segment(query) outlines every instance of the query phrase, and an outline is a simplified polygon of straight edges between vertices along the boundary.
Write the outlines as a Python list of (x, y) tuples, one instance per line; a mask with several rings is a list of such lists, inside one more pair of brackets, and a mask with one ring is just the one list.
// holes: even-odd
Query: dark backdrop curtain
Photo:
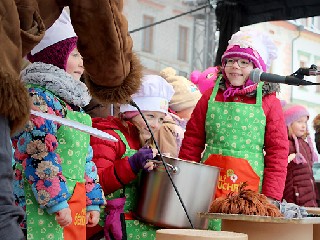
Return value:
[(255, 23), (278, 20), (289, 20), (310, 17), (320, 15), (320, 0), (218, 0), (216, 10), (217, 24), (217, 28), (220, 32), (219, 43), (215, 63), (215, 65), (221, 65), (221, 57), (228, 44), (228, 41), (231, 37), (233, 33), (237, 32), (240, 28), (242, 26), (250, 25)]

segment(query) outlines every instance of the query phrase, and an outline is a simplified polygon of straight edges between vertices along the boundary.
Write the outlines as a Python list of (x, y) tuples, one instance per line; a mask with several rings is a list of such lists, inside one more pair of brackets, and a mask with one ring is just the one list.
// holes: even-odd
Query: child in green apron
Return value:
[[(17, 169), (21, 170), (24, 181), (24, 188), (26, 207), (27, 239), (65, 239), (69, 240), (78, 239), (85, 239), (86, 225), (93, 226), (98, 223), (100, 206), (105, 204), (102, 190), (97, 180), (97, 170), (95, 165), (92, 161), (92, 149), (89, 144), (90, 136), (82, 132), (39, 117), (32, 117), (23, 132), (18, 133), (13, 140)], [(33, 63), (21, 72), (21, 77), (28, 89), (33, 103), (40, 111), (76, 121), (91, 126), (91, 118), (80, 109), (88, 104), (91, 98), (85, 85), (79, 80), (84, 70), (82, 58), (76, 47), (77, 37), (74, 32), (68, 15), (64, 10), (58, 20), (47, 30), (44, 38), (31, 52), (27, 58)]]
[[(93, 234), (102, 230), (104, 225), (104, 233), (105, 239), (114, 239), (118, 240), (127, 239), (146, 239), (150, 240), (155, 239), (155, 232), (157, 228), (135, 218), (134, 212), (137, 201), (137, 186), (139, 173), (142, 169), (149, 170), (153, 170), (153, 163), (147, 161), (155, 156), (156, 151), (153, 146), (150, 132), (136, 108), (130, 105), (120, 105), (120, 117), (97, 118), (93, 120), (93, 126), (114, 136), (120, 141), (116, 142), (105, 141), (91, 136), (91, 142), (94, 152), (93, 161), (97, 164), (100, 182), (107, 198), (107, 203), (105, 211), (105, 221), (101, 222), (101, 226), (94, 229), (88, 229), (87, 234), (89, 239)], [(152, 75), (147, 75), (142, 78), (142, 85), (137, 93), (132, 95), (132, 99), (139, 107), (143, 113), (152, 131), (154, 132), (158, 131), (168, 110), (168, 104), (174, 92), (173, 87), (160, 76)]]
[[(242, 182), (247, 182), (250, 189), (262, 192), (271, 200), (281, 200), (285, 182), (287, 161), (288, 146), (287, 133), (280, 102), (276, 96), (276, 90), (280, 87), (276, 84), (266, 83), (254, 83), (248, 76), (255, 67), (265, 71), (276, 56), (276, 48), (270, 37), (265, 34), (252, 30), (250, 31), (239, 31), (233, 35), (225, 52), (222, 57), (222, 72), (215, 81), (213, 89), (207, 90), (199, 101), (188, 123), (181, 149), (179, 154), (180, 158), (216, 166), (221, 169), (214, 197), (224, 197), (230, 192), (237, 192)], [(210, 224), (208, 228), (217, 230), (221, 227), (216, 224)]]

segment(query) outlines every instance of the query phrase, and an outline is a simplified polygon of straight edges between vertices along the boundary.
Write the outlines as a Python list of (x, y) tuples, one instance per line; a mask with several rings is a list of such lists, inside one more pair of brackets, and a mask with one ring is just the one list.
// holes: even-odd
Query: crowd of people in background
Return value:
[[(1, 96), (0, 107), (1, 149), (0, 182), (0, 234), (3, 239), (109, 239), (115, 240), (145, 238), (155, 239), (157, 227), (137, 218), (134, 213), (138, 198), (139, 178), (143, 171), (151, 172), (156, 168), (152, 160), (159, 154), (221, 168), (214, 198), (228, 195), (240, 182), (246, 182), (249, 189), (265, 194), (270, 202), (284, 201), (307, 207), (318, 207), (320, 200), (312, 166), (318, 162), (318, 153), (320, 149), (320, 114), (312, 121), (315, 132), (315, 143), (311, 137), (307, 128), (310, 115), (305, 106), (287, 103), (278, 99), (279, 84), (265, 82), (255, 83), (250, 78), (250, 72), (256, 68), (266, 72), (277, 55), (276, 46), (267, 34), (254, 31), (239, 31), (233, 34), (221, 59), (221, 66), (191, 72), (190, 79), (176, 74), (176, 70), (169, 66), (155, 75), (144, 75), (139, 61), (132, 52), (132, 42), (119, 6), (110, 5), (122, 20), (119, 25), (123, 35), (127, 37), (122, 43), (124, 47), (123, 58), (100, 59), (101, 51), (106, 58), (111, 54), (119, 55), (116, 45), (105, 48), (106, 39), (98, 39), (95, 43), (85, 37), (87, 29), (98, 21), (90, 15), (83, 15), (83, 19), (73, 17), (71, 22), (70, 15), (59, 6), (52, 9), (54, 14), (46, 15), (45, 7), (39, 13), (36, 3), (33, 18), (23, 21), (17, 17), (20, 12), (13, 12), (10, 20), (15, 21), (17, 51), (2, 48), (0, 75), (2, 82), (12, 82), (7, 89), (0, 84), (0, 93), (10, 92)], [(74, 121), (100, 130), (116, 138), (116, 142), (99, 138), (39, 116), (30, 115), (30, 109)], [(221, 230), (220, 220), (211, 220), (207, 229)], [(119, 108), (113, 115), (107, 112), (108, 100)], [(111, 12), (107, 12), (104, 19), (98, 19), (106, 25), (111, 25)], [(19, 56), (26, 56), (30, 64), (22, 69)], [(70, 9), (72, 16), (83, 13), (84, 8), (77, 7)], [(15, 104), (5, 107), (4, 100), (15, 99)], [(110, 32), (110, 36), (115, 42), (120, 40)], [(9, 9), (9, 5), (2, 3), (4, 9)], [(25, 35), (20, 38), (20, 27)], [(17, 9), (22, 9), (23, 5), (17, 5)]]

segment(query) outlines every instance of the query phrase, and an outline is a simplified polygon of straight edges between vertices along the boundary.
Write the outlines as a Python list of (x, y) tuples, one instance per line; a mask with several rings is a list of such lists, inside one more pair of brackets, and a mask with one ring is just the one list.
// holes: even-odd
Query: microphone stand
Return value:
[(316, 65), (314, 64), (313, 64), (309, 67), (311, 68), (300, 68), (294, 73), (290, 75), (303, 81), (301, 85), (305, 86), (306, 85), (320, 85), (320, 83), (316, 83), (309, 81), (304, 80), (304, 77), (307, 76), (315, 76), (320, 75), (320, 71), (318, 70)]
[(155, 139), (152, 131), (145, 117), (137, 104), (132, 100), (130, 100), (129, 104), (133, 106), (138, 110), (144, 121), (145, 122), (148, 129), (155, 144), (157, 150), (158, 150), (160, 157), (162, 163), (169, 178), (176, 193), (182, 206), (185, 213), (190, 224), (192, 229), (194, 229), (194, 226), (188, 213), (185, 205), (177, 188), (173, 181), (172, 177), (167, 167), (167, 165), (163, 158), (159, 147)]

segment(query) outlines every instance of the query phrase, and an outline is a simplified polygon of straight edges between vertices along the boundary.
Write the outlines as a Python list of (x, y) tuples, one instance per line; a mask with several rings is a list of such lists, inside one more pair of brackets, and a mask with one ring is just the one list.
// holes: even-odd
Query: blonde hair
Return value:
[[(292, 128), (292, 124), (295, 122), (291, 123), (287, 128), (288, 128), (288, 136), (289, 138), (293, 138), (295, 135)], [(309, 136), (309, 131), (307, 130), (305, 134), (300, 138), (305, 139)]]

